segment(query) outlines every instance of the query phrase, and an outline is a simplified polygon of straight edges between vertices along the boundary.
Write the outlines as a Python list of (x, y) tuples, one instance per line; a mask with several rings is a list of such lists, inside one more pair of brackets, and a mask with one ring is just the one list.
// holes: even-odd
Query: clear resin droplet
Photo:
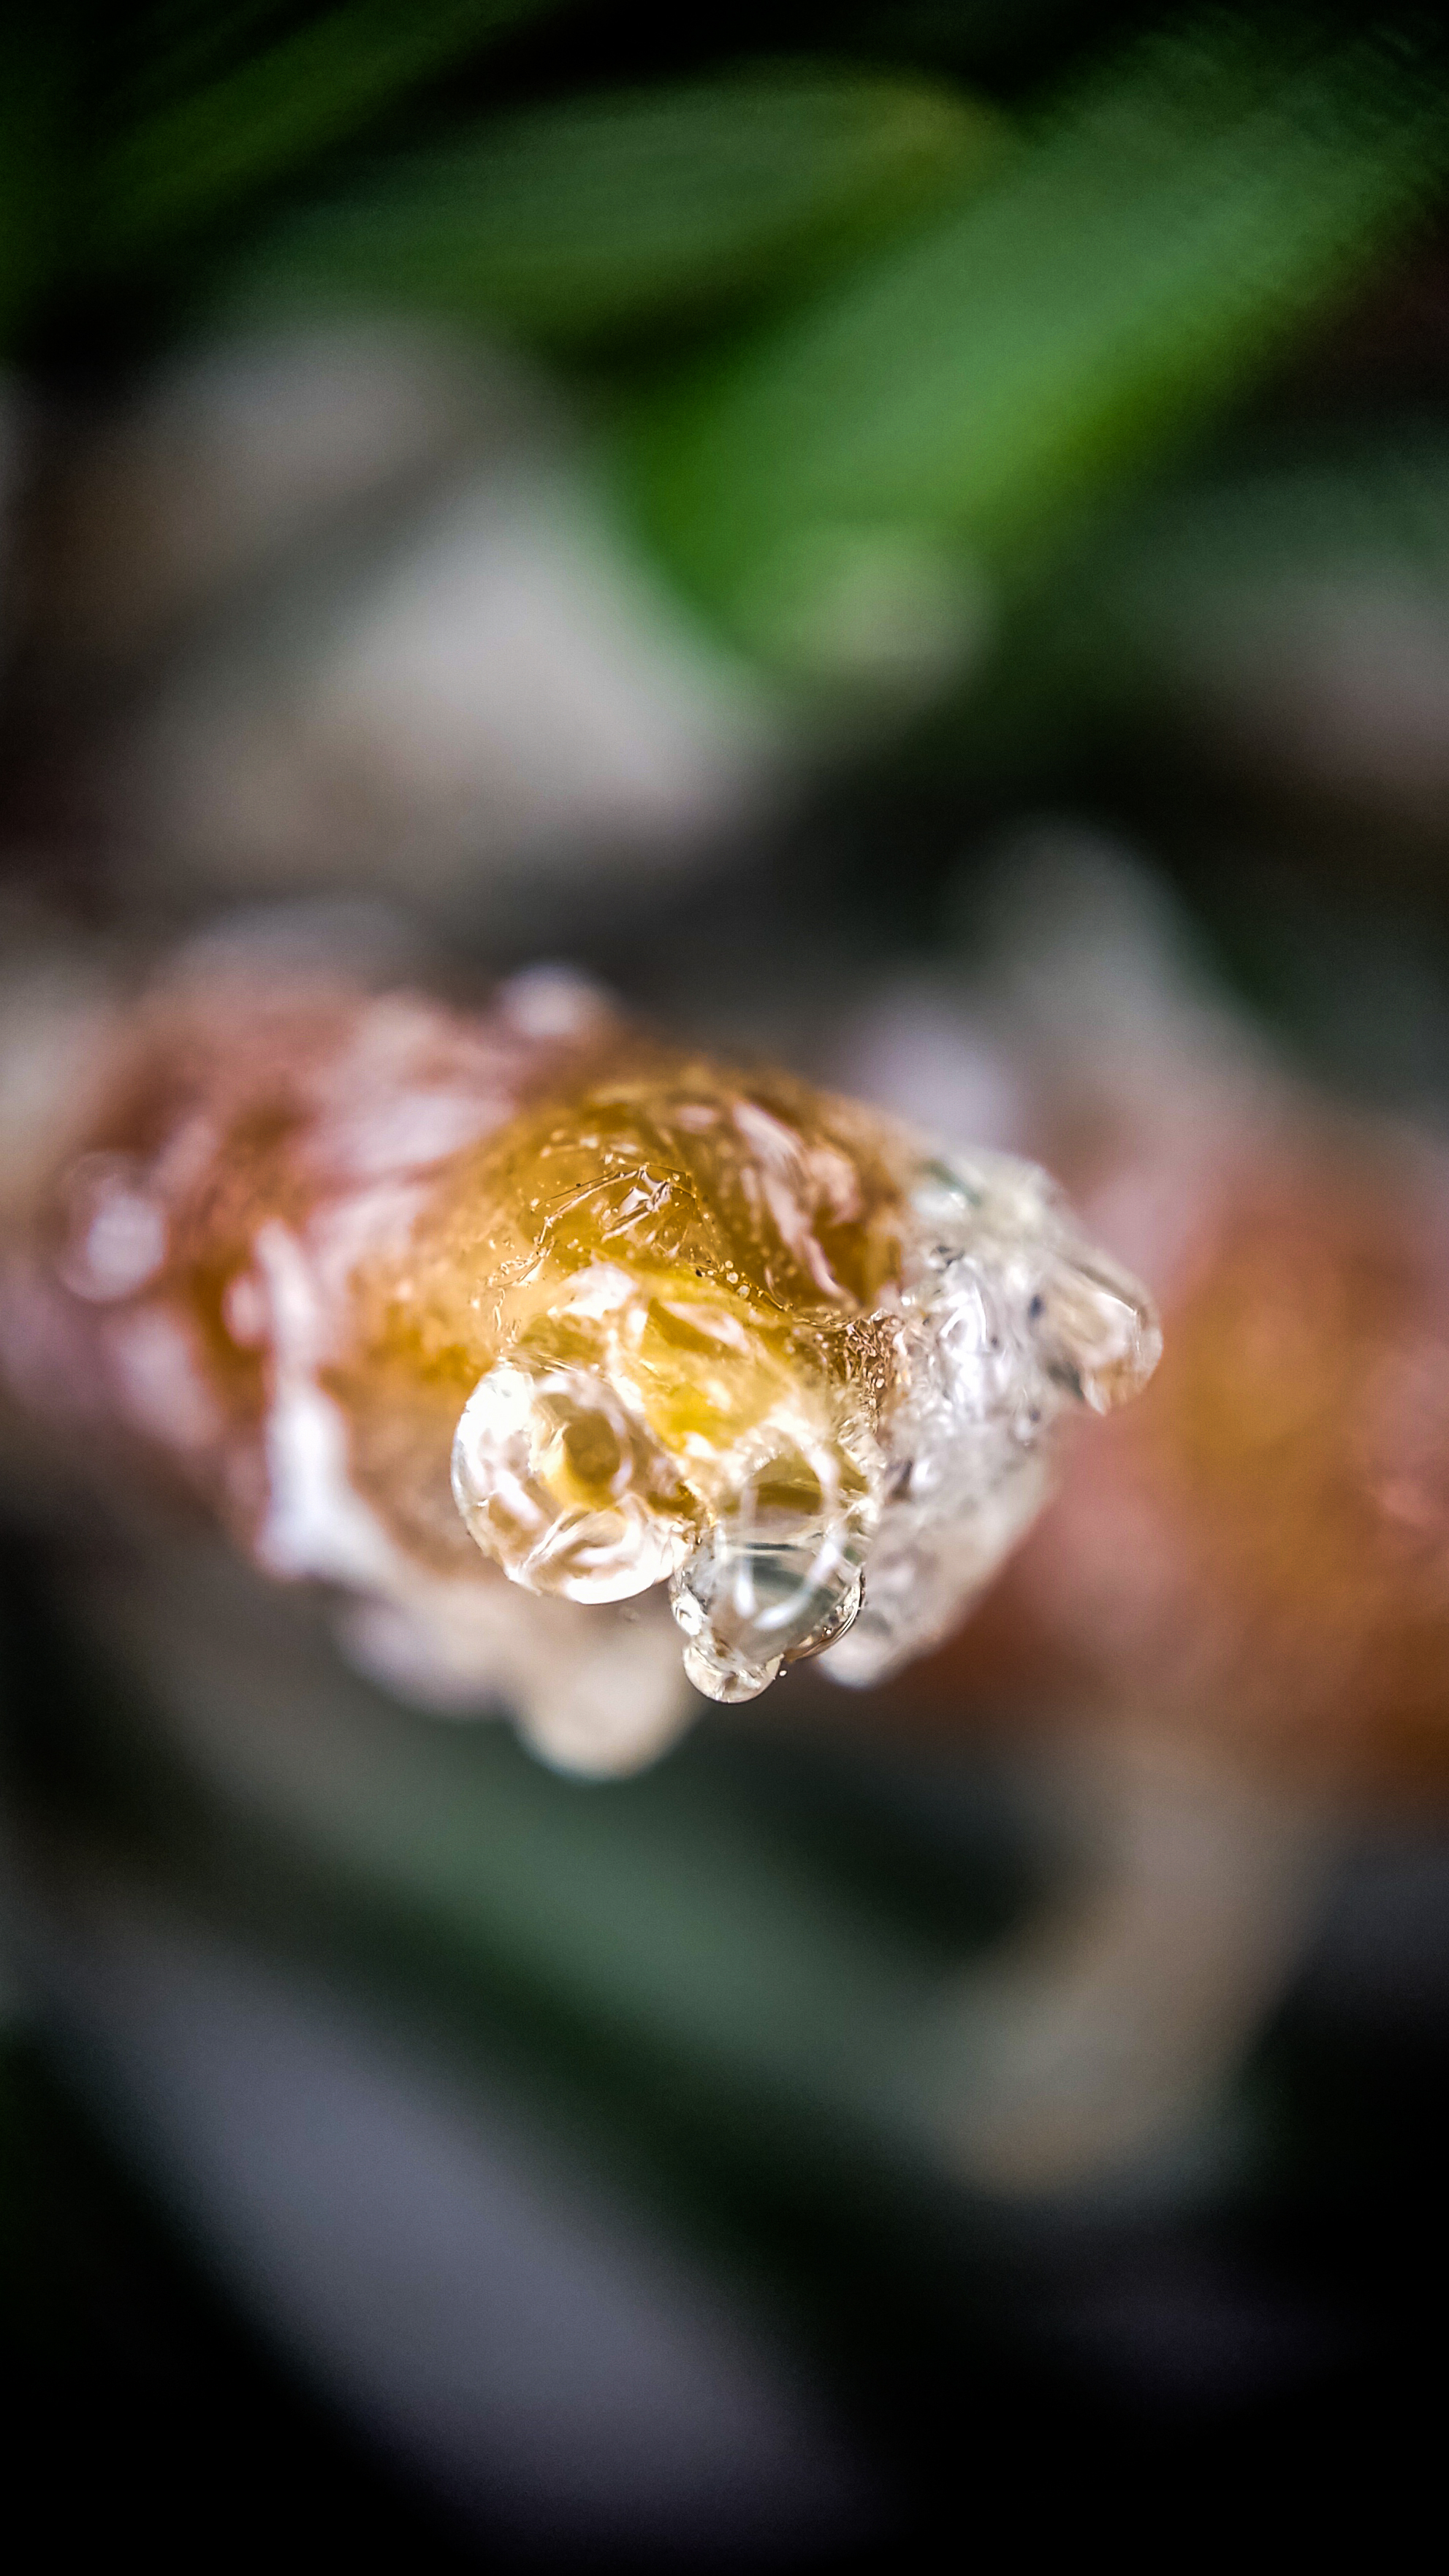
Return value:
[(817, 1627), (797, 1646), (788, 1651), (783, 1660), (787, 1664), (812, 1659), (824, 1652), (848, 1632), (858, 1616), (863, 1602), (863, 1578), (857, 1574)]
[(619, 1601), (640, 1593), (672, 1575), (692, 1545), (693, 1531), (679, 1481), (639, 1415), (597, 1371), (502, 1362), (483, 1376), (460, 1417), (453, 1450), (452, 1476), (455, 1499), (470, 1532), (516, 1584), (583, 1602)]
[[(824, 1649), (850, 1623), (860, 1598), (860, 1561), (868, 1541), (869, 1520), (863, 1511), (793, 1518), (784, 1504), (761, 1503), (758, 1481), (729, 1514), (716, 1521), (671, 1584), (671, 1606), (689, 1645), (685, 1669), (696, 1679), (696, 1667), (723, 1675), (775, 1676), (783, 1663)], [(697, 1679), (712, 1697), (727, 1694)], [(753, 1691), (730, 1690), (729, 1697), (753, 1696)]]
[(1039, 1169), (1008, 1157), (983, 1154), (935, 1156), (918, 1164), (910, 1183), (898, 1288), (898, 1377), (881, 1429), (888, 1451), (887, 1480), (860, 1615), (827, 1660), (830, 1677), (859, 1687), (877, 1682), (949, 1633), (1036, 1515), (1049, 1491), (1054, 1435), (1063, 1414), (1082, 1407), (1102, 1413), (1139, 1392), (1156, 1366), (1162, 1342), (1151, 1300), (1135, 1281), (1081, 1238), (1057, 1189)]

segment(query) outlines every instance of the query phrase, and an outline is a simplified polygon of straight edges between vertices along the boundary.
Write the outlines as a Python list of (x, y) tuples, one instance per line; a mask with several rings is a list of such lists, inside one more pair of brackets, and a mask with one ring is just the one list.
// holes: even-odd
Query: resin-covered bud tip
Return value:
[(640, 1039), (587, 987), (556, 971), (520, 978), (479, 1013), (328, 977), (268, 975), (230, 955), (177, 961), (150, 989), (91, 1013), (79, 1074), (38, 1144), (29, 1112), (0, 1184), (0, 1378), (28, 1412), (66, 1423), (79, 1467), (119, 1492), (143, 1461), (209, 1505), (267, 1574), (332, 1590), (349, 1652), (429, 1705), (509, 1708), (546, 1758), (573, 1769), (619, 1771), (651, 1757), (680, 1725), (688, 1680), (716, 1700), (747, 1700), (809, 1655), (844, 1682), (872, 1682), (948, 1631), (1041, 1503), (1057, 1420), (1134, 1394), (1155, 1365), (1158, 1330), (1143, 1291), (1082, 1242), (1052, 1185), (1027, 1164), (942, 1150), (882, 1116), (778, 1074), (754, 1075)]
[(692, 1059), (655, 1056), (545, 1111), (493, 1171), (492, 1357), (463, 1406), (453, 1450), (453, 1491), (467, 1528), (515, 1584), (583, 1603), (619, 1601), (666, 1581), (691, 1683), (722, 1702), (755, 1697), (793, 1660), (824, 1653), (841, 1681), (870, 1683), (935, 1642), (958, 1618), (1044, 1499), (1053, 1426), (1067, 1409), (1105, 1410), (1139, 1391), (1157, 1362), (1161, 1338), (1145, 1291), (1080, 1239), (1055, 1189), (1036, 1168), (1003, 1157), (946, 1155), (886, 1119), (779, 1077), (760, 1084)]

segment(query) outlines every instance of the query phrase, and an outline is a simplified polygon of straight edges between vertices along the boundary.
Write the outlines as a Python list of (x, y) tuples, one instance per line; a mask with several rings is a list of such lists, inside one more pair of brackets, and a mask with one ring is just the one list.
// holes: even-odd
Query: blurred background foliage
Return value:
[[(1149, 852), (1194, 960), (1292, 1070), (1442, 1132), (1449, 1101), (1449, 45), (1433, 11), (1079, 6), (1072, 0), (646, 10), (597, 0), (378, 0), (114, 9), (60, 0), (0, 30), (0, 320), (13, 425), (1, 802), (8, 879), (92, 932), (149, 937), (235, 897), (376, 888), (428, 911), (450, 976), (565, 949), (677, 1024), (859, 1079), (872, 1012), (946, 1028), (929, 1080), (969, 1100), (990, 973), (990, 921), (1022, 822), (1048, 813)], [(714, 1721), (649, 1779), (589, 1790), (537, 1770), (499, 1730), (445, 1730), (342, 1675), (310, 1616), (169, 1545), (157, 1574), (22, 1543), (10, 1555), (7, 1666), (25, 1866), (42, 1920), (39, 2027), (5, 2058), (0, 2263), (40, 2422), (90, 2422), (105, 2491), (136, 2516), (135, 2459), (171, 2476), (153, 2421), (173, 2422), (242, 2516), (476, 2560), (480, 2546), (602, 2557), (500, 2486), (462, 2498), (413, 2432), (362, 2440), (392, 2398), (338, 2396), (337, 2346), (216, 2217), (246, 2195), (220, 2162), (201, 2183), (155, 2105), (195, 2095), (137, 2003), (163, 1954), (264, 2095), (286, 2053), (225, 1962), (262, 1961), (287, 2009), (314, 1985), (556, 2142), (781, 2332), (848, 2431), (849, 2471), (808, 2426), (759, 2510), (779, 2515), (773, 2562), (879, 2564), (941, 2529), (1000, 2460), (1058, 2462), (1067, 2503), (1117, 2512), (1146, 2444), (1184, 2476), (1300, 2472), (1370, 2420), (1417, 2421), (1438, 2363), (1449, 1899), (1434, 1801), (1341, 1817), (1335, 1888), (1188, 2138), (1123, 2184), (1032, 2212), (953, 2173), (936, 2090), (949, 1984), (1082, 1868), (1061, 1796), (1007, 1745), (1019, 1700), (965, 1664), (850, 1718), (807, 1679), (783, 1719)], [(347, 771), (326, 865), (303, 761), (295, 835), (251, 877), (247, 819), (214, 864), (153, 865), (154, 811), (108, 800), (116, 735), (213, 662), (227, 707), (280, 668), (289, 728), (318, 636), (361, 628), (359, 559), (406, 556), (420, 501), (478, 455), (551, 475), (540, 510), (554, 536), (586, 483), (622, 594), (667, 600), (749, 760), (787, 787), (757, 800), (662, 798), (675, 867), (619, 865), (633, 810), (583, 799), (582, 862), (528, 852), (506, 894), (471, 810), (447, 868), (428, 875), (426, 797), (400, 789), (387, 872), (361, 856), (376, 798)], [(287, 480), (242, 402), (237, 447), (261, 456), (251, 521), (206, 447), (227, 353), (376, 325), (437, 332), (448, 361), (349, 478), (346, 424)], [(170, 381), (203, 386), (150, 447), (128, 428)], [(298, 2117), (326, 2127), (330, 2061), (320, 2042)], [(638, 621), (602, 633), (610, 674), (637, 649)], [(690, 2564), (679, 2510), (647, 2544)], [(1070, 1066), (1050, 1141), (1072, 1137)], [(737, 2557), (771, 2551), (723, 2515)]]
[[(1317, 404), (1301, 370), (1347, 331), (1390, 260), (1434, 299), (1434, 215), (1449, 151), (1445, 51), (1433, 13), (962, 7), (692, 11), (687, 26), (657, 27), (647, 12), (537, 0), (487, 6), (89, 10), (75, 1), (7, 23), (0, 303), (11, 360), (63, 456), (72, 399), (116, 398), (172, 347), (327, 318), (419, 316), (541, 361), (591, 427), (598, 462), (650, 561), (757, 670), (806, 739), (901, 763), (1007, 808), (1094, 769), (1124, 803), (1181, 748), (1218, 797), (1272, 792), (1281, 760), (1311, 806), (1311, 760), (1286, 717), (1253, 757), (1235, 740), (1230, 698), (1293, 602), (1355, 576), (1397, 599), (1438, 472), (1432, 386), (1395, 383), (1396, 369), (1437, 365), (1435, 334), (1405, 328), (1342, 401)], [(1377, 781), (1364, 747), (1360, 820), (1411, 849), (1433, 835), (1432, 797)], [(1419, 559), (1411, 580), (1423, 626), (1439, 596)], [(1213, 673), (1207, 635), (1222, 628), (1238, 677)], [(1232, 551), (1253, 565), (1251, 597), (1229, 596)], [(1182, 605), (1214, 563), (1212, 603)]]

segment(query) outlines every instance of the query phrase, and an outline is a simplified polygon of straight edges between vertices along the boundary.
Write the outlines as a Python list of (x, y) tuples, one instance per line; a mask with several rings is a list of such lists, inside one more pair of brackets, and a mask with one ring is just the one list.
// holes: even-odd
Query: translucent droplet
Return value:
[(1101, 1255), (1057, 1261), (1039, 1291), (1038, 1338), (1058, 1379), (1094, 1411), (1104, 1414), (1138, 1394), (1156, 1369), (1163, 1345), (1154, 1305), (1139, 1284)]
[(721, 1704), (741, 1704), (760, 1696), (779, 1675), (783, 1658), (778, 1655), (754, 1665), (742, 1657), (719, 1653), (708, 1640), (686, 1642), (682, 1657), (685, 1674), (690, 1683), (705, 1696)]
[(630, 1597), (671, 1576), (689, 1554), (696, 1536), (688, 1497), (667, 1457), (616, 1391), (589, 1370), (559, 1366), (534, 1369), (503, 1360), (481, 1378), (459, 1421), (453, 1449), (453, 1489), (461, 1515), (479, 1546), (524, 1588), (584, 1602), (607, 1602)]
[(783, 1511), (760, 1508), (761, 1479), (753, 1484), (736, 1510), (716, 1521), (674, 1579), (670, 1594), (675, 1618), (689, 1642), (685, 1665), (695, 1683), (713, 1697), (748, 1698), (764, 1687), (785, 1661), (819, 1651), (845, 1630), (859, 1603), (859, 1564), (866, 1533), (848, 1512), (794, 1522)]
[(863, 1598), (863, 1577), (859, 1573), (820, 1624), (798, 1645), (788, 1650), (783, 1659), (786, 1665), (818, 1657), (846, 1636), (860, 1614)]

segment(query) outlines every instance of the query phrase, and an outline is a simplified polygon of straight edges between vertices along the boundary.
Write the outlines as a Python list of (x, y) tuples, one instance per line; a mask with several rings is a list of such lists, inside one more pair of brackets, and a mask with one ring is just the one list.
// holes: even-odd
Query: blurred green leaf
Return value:
[(6, 347), (51, 277), (62, 251), (63, 175), (61, 152), (66, 64), (63, 49), (30, 24), (13, 22), (0, 29), (0, 348)]
[(969, 630), (974, 584), (1012, 574), (1101, 492), (1223, 403), (1423, 205), (1449, 163), (1449, 100), (1442, 54), (1371, 29), (1325, 38), (1216, 15), (1192, 29), (1156, 35), (1064, 103), (993, 184), (654, 408), (635, 454), (639, 501), (654, 540), (700, 597), (753, 649), (820, 674), (870, 658), (874, 631), (920, 618), (950, 641), (949, 584), (959, 580)]
[(90, 19), (82, 40), (90, 63), (92, 92), (107, 123), (115, 130), (169, 107), (239, 67), (250, 56), (318, 17), (332, 0), (248, 0), (138, 0), (125, 11), (106, 10), (94, 0), (78, 0)]
[[(122, 132), (92, 173), (96, 257), (108, 264), (167, 247), (192, 226), (210, 223), (258, 190), (290, 176), (316, 154), (352, 135), (411, 91), (462, 61), (489, 40), (558, 0), (342, 0), (313, 20), (280, 35), (197, 88), (165, 102)], [(241, 32), (251, 32), (254, 12), (240, 11)]]
[(763, 68), (706, 83), (569, 101), (502, 119), (450, 149), (379, 169), (369, 187), (308, 210), (277, 228), (248, 267), (248, 299), (335, 301), (339, 295), (436, 310), (547, 341), (584, 341), (682, 314), (691, 318), (763, 290), (780, 291), (828, 259), (873, 242), (992, 168), (1007, 147), (1007, 129), (997, 116), (936, 85), (811, 68)]

